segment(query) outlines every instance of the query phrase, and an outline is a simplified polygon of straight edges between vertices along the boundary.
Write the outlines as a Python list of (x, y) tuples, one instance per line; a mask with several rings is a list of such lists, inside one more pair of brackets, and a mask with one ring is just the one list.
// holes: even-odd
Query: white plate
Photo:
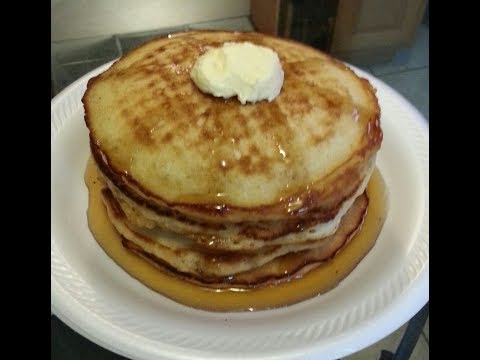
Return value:
[(428, 125), (420, 113), (401, 96), (381, 81), (358, 69), (357, 73), (369, 79), (377, 91), (382, 111), (383, 144), (378, 156), (378, 166), (390, 191), (390, 207), (388, 217), (376, 245), (353, 272), (336, 288), (324, 295), (281, 309), (248, 313), (212, 313), (193, 309), (176, 303), (150, 290), (129, 276), (102, 251), (88, 229), (86, 216), (87, 192), (83, 179), (84, 170), (89, 153), (87, 129), (84, 124), (81, 100), (89, 78), (107, 69), (108, 63), (78, 80), (53, 99), (51, 105), (51, 303), (53, 313), (76, 331), (105, 348), (134, 359), (224, 359), (239, 358), (274, 359), (332, 359), (342, 357), (366, 347), (391, 333), (407, 321), (428, 301), (429, 279), (429, 210), (428, 167), (429, 147)]

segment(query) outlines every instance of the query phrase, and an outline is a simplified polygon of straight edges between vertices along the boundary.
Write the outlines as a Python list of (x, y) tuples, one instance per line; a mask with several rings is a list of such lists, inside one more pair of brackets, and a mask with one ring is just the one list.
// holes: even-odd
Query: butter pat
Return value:
[(271, 101), (278, 96), (283, 85), (284, 73), (278, 55), (272, 49), (247, 42), (237, 43), (229, 42), (220, 47), (211, 49), (197, 59), (190, 72), (190, 77), (201, 91), (218, 97), (229, 98), (237, 95), (239, 101), (243, 104), (250, 102), (254, 103), (265, 99)]

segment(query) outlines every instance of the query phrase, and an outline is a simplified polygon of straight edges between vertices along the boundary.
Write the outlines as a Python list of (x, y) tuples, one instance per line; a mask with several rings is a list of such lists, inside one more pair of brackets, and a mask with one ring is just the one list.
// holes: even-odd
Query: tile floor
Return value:
[[(376, 343), (358, 352), (343, 358), (340, 360), (376, 360), (380, 358), (381, 352), (383, 350), (387, 350), (393, 353), (395, 352), (405, 332), (407, 324), (405, 324), (388, 336)], [(429, 360), (429, 322), (428, 318), (423, 330), (411, 355), (410, 360)]]
[(368, 71), (388, 84), (407, 98), (424, 116), (429, 121), (429, 29), (428, 25), (422, 23), (417, 31), (416, 37), (412, 47), (400, 50), (391, 62), (382, 64), (377, 64), (366, 67)]
[[(107, 38), (103, 37), (72, 41), (56, 42), (52, 44), (52, 96), (59, 92), (69, 84), (86, 73), (104, 63), (117, 58), (139, 44), (157, 36), (171, 32), (192, 29), (214, 28), (236, 30), (254, 30), (248, 18), (243, 17), (196, 24), (180, 27), (126, 35), (117, 35)], [(399, 51), (391, 62), (387, 63), (371, 65), (363, 68), (384, 81), (402, 94), (429, 120), (429, 31), (428, 14), (417, 31), (415, 41), (411, 47)], [(347, 356), (343, 360), (363, 360), (378, 359), (382, 350), (395, 351), (404, 333), (406, 326), (405, 324), (396, 331), (375, 344), (357, 353)], [(429, 359), (429, 320), (426, 324), (411, 357), (412, 360), (422, 360)]]

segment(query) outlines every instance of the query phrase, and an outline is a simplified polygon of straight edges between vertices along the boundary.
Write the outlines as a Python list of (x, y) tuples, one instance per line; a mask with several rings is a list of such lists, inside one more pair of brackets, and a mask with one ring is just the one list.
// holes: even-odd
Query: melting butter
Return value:
[(277, 53), (271, 49), (248, 42), (237, 43), (227, 42), (221, 47), (211, 49), (197, 59), (190, 72), (190, 77), (201, 91), (219, 97), (228, 98), (236, 96), (242, 104), (264, 100), (271, 101), (279, 95), (284, 81), (284, 73)]

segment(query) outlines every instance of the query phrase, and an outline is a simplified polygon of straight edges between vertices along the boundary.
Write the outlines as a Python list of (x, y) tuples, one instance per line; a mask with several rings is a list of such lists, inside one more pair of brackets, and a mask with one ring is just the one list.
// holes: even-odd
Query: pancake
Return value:
[[(103, 173), (123, 192), (132, 198), (139, 198), (157, 211), (183, 215), (193, 219), (221, 223), (226, 222), (288, 220), (314, 210), (320, 215), (327, 216), (336, 211), (341, 203), (351, 196), (362, 182), (368, 164), (380, 146), (382, 135), (379, 122), (380, 112), (373, 88), (367, 81), (359, 78), (343, 64), (316, 50), (304, 45), (255, 33), (209, 32), (188, 32), (150, 41), (120, 59), (110, 69), (89, 81), (83, 100), (86, 123), (90, 131), (92, 152)], [(236, 99), (220, 99), (201, 92), (190, 79), (189, 72), (196, 59), (210, 47), (220, 45), (227, 41), (247, 41), (272, 48), (278, 53), (285, 73), (284, 85), (279, 96), (272, 101), (240, 106)]]
[[(170, 232), (156, 232), (134, 227), (129, 223), (110, 190), (105, 188), (102, 193), (108, 216), (116, 229), (126, 241), (127, 246), (143, 256), (179, 273), (188, 278), (204, 284), (242, 285), (246, 279), (257, 286), (266, 278), (273, 278), (278, 279), (289, 275), (296, 270), (311, 263), (325, 260), (331, 257), (347, 242), (360, 226), (367, 209), (368, 199), (365, 193), (358, 197), (343, 218), (335, 235), (294, 244), (265, 246), (259, 251), (213, 251), (209, 248), (196, 246), (194, 242)], [(282, 273), (278, 273), (273, 270), (280, 268), (275, 265), (275, 260), (287, 254), (292, 254), (297, 260), (291, 261), (291, 269), (287, 273), (282, 267)]]
[(104, 176), (106, 182), (123, 214), (131, 227), (164, 230), (180, 234), (196, 242), (200, 245), (207, 246), (211, 249), (236, 250), (253, 250), (267, 246), (289, 244), (312, 240), (332, 235), (337, 229), (342, 218), (351, 206), (357, 197), (363, 193), (367, 185), (374, 167), (373, 161), (362, 183), (354, 194), (343, 203), (333, 218), (317, 217), (314, 212), (302, 218), (289, 221), (261, 222), (230, 223), (216, 224), (193, 222), (189, 219), (181, 218), (159, 214), (145, 206), (140, 205), (125, 195)]
[[(216, 31), (195, 31), (176, 34), (150, 41), (125, 55), (106, 71), (89, 80), (83, 99), (86, 125), (89, 131), (92, 160), (102, 185), (101, 193), (107, 216), (123, 247), (150, 263), (163, 274), (209, 289), (225, 289), (232, 286), (246, 289), (263, 288), (303, 276), (335, 258), (360, 230), (370, 204), (366, 192), (381, 144), (380, 110), (374, 89), (368, 81), (359, 77), (345, 65), (317, 50), (296, 42), (255, 33)], [(242, 42), (246, 41), (272, 49), (278, 54), (284, 73), (284, 81), (280, 94), (272, 100), (241, 105), (236, 98), (224, 99), (204, 93), (198, 89), (189, 74), (198, 57), (213, 47), (220, 47), (226, 42)], [(348, 261), (338, 281), (344, 278), (371, 248), (363, 247)]]

